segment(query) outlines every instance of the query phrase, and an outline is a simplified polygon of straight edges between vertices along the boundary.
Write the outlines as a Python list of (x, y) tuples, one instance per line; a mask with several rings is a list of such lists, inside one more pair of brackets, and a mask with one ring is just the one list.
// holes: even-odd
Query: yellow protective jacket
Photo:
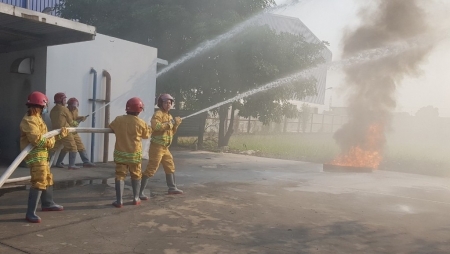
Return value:
[(75, 109), (72, 111), (71, 112), (69, 108), (69, 111), (71, 116), (73, 120), (72, 124), (75, 124), (70, 126), (73, 127), (77, 127), (79, 126), (79, 122), (77, 120), (79, 116), (78, 113), (78, 109)]
[(141, 140), (149, 138), (151, 133), (151, 129), (143, 120), (136, 116), (132, 115), (125, 115), (117, 117), (111, 122), (109, 126), (115, 134), (116, 138), (114, 154), (114, 161), (118, 163), (129, 163), (136, 164), (141, 163), (142, 157), (142, 145)]
[(62, 127), (74, 127), (78, 126), (78, 122), (77, 122), (72, 118), (72, 114), (67, 107), (64, 106), (60, 104), (56, 104), (52, 109), (50, 112), (50, 117), (52, 125), (52, 129), (59, 129)]
[(41, 116), (31, 116), (25, 115), (22, 120), (20, 124), (20, 147), (22, 151), (25, 148), (30, 144), (34, 146), (34, 147), (30, 152), (25, 159), (26, 164), (30, 164), (48, 161), (48, 150), (54, 147), (55, 141), (54, 137), (48, 138), (43, 137), (44, 134), (48, 132), (47, 127), (43, 120)]
[(177, 125), (172, 124), (173, 117), (169, 113), (158, 110), (154, 114), (151, 120), (151, 127), (153, 131), (151, 141), (153, 143), (159, 144), (167, 147), (171, 144), (178, 127)]

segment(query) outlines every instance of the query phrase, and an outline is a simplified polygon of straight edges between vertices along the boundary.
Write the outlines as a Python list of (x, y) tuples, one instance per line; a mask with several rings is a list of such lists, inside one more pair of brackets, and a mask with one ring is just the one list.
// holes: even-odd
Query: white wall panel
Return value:
[[(95, 41), (84, 42), (48, 47), (47, 84), (47, 95), (52, 98), (51, 109), (54, 105), (52, 96), (58, 92), (65, 92), (68, 98), (75, 97), (80, 101), (79, 111), (82, 116), (92, 113), (92, 102), (88, 100), (93, 98), (93, 75), (89, 73), (92, 67), (97, 71), (97, 99), (105, 99), (105, 79), (102, 75), (102, 70), (107, 70), (111, 75), (112, 82), (111, 97), (112, 101), (110, 118), (111, 122), (116, 116), (125, 114), (125, 104), (128, 99), (135, 96), (140, 97), (144, 102), (147, 109), (139, 116), (147, 121), (151, 118), (154, 108), (156, 77), (156, 69), (157, 49), (147, 46), (103, 35), (97, 33)], [(95, 134), (95, 161), (103, 161), (103, 134)], [(104, 127), (104, 116), (105, 112), (104, 108), (96, 113), (95, 127)], [(90, 156), (91, 134), (80, 134)], [(110, 133), (109, 160), (112, 160), (115, 139), (114, 135)], [(92, 115), (79, 126), (91, 127)], [(97, 110), (105, 103), (96, 103)]]

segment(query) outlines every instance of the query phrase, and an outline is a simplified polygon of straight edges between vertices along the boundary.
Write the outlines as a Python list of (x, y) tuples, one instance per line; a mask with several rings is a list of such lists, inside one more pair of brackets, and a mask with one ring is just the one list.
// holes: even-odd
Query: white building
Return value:
[[(91, 115), (79, 126), (104, 128), (106, 115), (105, 105), (106, 93), (106, 78), (102, 71), (107, 71), (111, 78), (111, 99), (109, 117), (111, 121), (117, 116), (125, 113), (125, 104), (128, 99), (135, 96), (140, 97), (146, 105), (145, 111), (139, 116), (148, 121), (154, 110), (154, 104), (156, 81), (156, 66), (159, 61), (156, 55), (158, 49), (95, 33), (94, 27), (33, 11), (0, 3), (0, 80), (0, 143), (0, 163), (8, 164), (20, 153), (19, 140), (19, 124), (27, 109), (25, 105), (27, 97), (33, 90), (45, 93), (50, 101), (50, 109), (54, 106), (53, 97), (56, 92), (64, 92), (69, 97), (76, 97), (80, 103), (80, 115)], [(90, 134), (80, 134), (89, 154), (93, 155), (92, 161), (104, 161), (104, 134), (95, 134), (93, 140)], [(106, 150), (113, 151), (115, 139), (113, 134), (109, 134), (109, 143)], [(98, 110), (93, 123), (93, 103)], [(112, 151), (105, 159), (112, 160)], [(96, 88), (93, 87), (96, 79)]]

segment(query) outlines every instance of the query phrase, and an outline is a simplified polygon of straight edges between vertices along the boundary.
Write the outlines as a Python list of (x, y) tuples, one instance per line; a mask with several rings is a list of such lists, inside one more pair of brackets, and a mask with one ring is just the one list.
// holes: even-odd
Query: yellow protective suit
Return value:
[(43, 190), (46, 190), (46, 187), (53, 185), (53, 179), (48, 162), (48, 150), (54, 147), (55, 143), (55, 138), (46, 138), (42, 135), (48, 132), (47, 127), (41, 116), (31, 116), (25, 115), (20, 124), (20, 148), (22, 150), (31, 143), (34, 147), (26, 157), (25, 160), (30, 169), (31, 181), (32, 188)]
[[(60, 104), (56, 104), (50, 112), (50, 117), (52, 125), (52, 129), (59, 129), (62, 127), (69, 127), (78, 126), (78, 123), (72, 118), (72, 114), (70, 113), (69, 109)], [(78, 150), (72, 133), (70, 133), (65, 137), (56, 141), (55, 148), (57, 148), (62, 145), (63, 147), (62, 151), (67, 152), (77, 152)]]
[(141, 140), (150, 138), (151, 128), (141, 119), (133, 115), (124, 115), (116, 117), (109, 126), (115, 134), (116, 138), (114, 154), (114, 161), (116, 164), (116, 180), (125, 180), (128, 172), (130, 172), (131, 178), (133, 180), (139, 180), (142, 176), (141, 168), (142, 152), (142, 145)]
[(143, 174), (148, 177), (152, 177), (156, 172), (160, 164), (162, 164), (166, 174), (173, 174), (175, 171), (175, 167), (172, 154), (169, 150), (169, 146), (172, 144), (173, 137), (177, 130), (178, 125), (172, 123), (173, 117), (169, 113), (158, 110), (154, 114), (151, 120), (151, 127), (153, 131), (151, 141), (149, 152), (149, 161), (145, 171)]
[[(84, 151), (85, 149), (84, 145), (81, 140), (80, 136), (76, 132), (72, 132), (73, 137), (78, 151)], [(78, 114), (78, 109), (75, 108), (73, 111), (69, 110), (70, 113), (73, 120), (76, 120), (72, 122), (75, 125), (71, 127), (78, 127), (79, 123), (78, 119), (80, 118)], [(86, 118), (82, 117), (84, 118), (83, 120)]]

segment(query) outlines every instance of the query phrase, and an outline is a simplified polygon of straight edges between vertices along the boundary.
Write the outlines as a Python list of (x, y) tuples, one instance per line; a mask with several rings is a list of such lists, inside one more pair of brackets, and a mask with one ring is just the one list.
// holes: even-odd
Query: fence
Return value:
[[(287, 119), (286, 117), (282, 123), (271, 123), (268, 125), (263, 125), (259, 120), (250, 118), (250, 119), (241, 118), (236, 115), (233, 128), (235, 133), (259, 133), (263, 132), (268, 133), (268, 132), (291, 133), (333, 133), (339, 129), (344, 124), (348, 121), (348, 116), (317, 114), (314, 113), (305, 119), (300, 118), (298, 119)], [(206, 132), (218, 132), (219, 126), (219, 118), (208, 117), (206, 124)], [(227, 119), (225, 124), (226, 128), (228, 127), (229, 119)]]
[(11, 5), (36, 11), (41, 12), (46, 8), (49, 7), (49, 14), (54, 15), (55, 15), (54, 6), (55, 8), (56, 4), (60, 4), (60, 0), (0, 0), (1, 3), (3, 3)]

